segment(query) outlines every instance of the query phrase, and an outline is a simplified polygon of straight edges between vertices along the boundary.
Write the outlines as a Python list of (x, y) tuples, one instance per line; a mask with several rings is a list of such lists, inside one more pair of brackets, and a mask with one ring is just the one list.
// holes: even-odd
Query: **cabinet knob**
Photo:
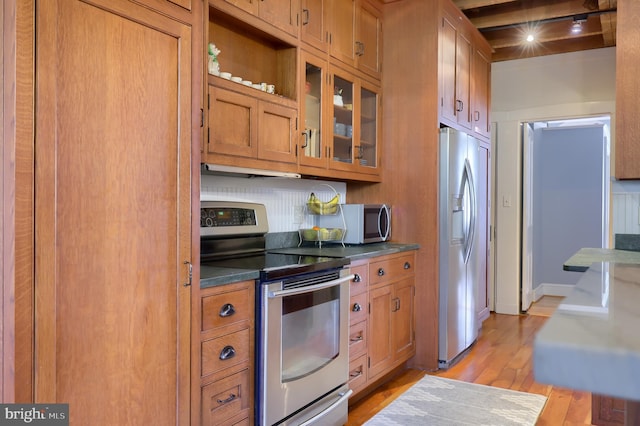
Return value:
[(236, 354), (236, 352), (233, 346), (225, 346), (222, 350), (219, 356), (220, 361), (221, 360), (227, 360), (233, 358)]
[(385, 274), (385, 272), (383, 268), (379, 268), (378, 271), (378, 276), (384, 276)]
[(354, 274), (353, 282), (354, 282), (358, 283), (362, 281), (362, 279), (360, 275), (358, 274)]
[(404, 265), (404, 269), (406, 270), (411, 269), (411, 265), (410, 262), (405, 262)]
[(358, 312), (362, 310), (362, 306), (358, 303), (355, 303), (352, 308), (353, 313), (354, 312)]
[(234, 315), (236, 312), (235, 307), (231, 304), (227, 303), (222, 306), (220, 310), (219, 315), (221, 317), (228, 317)]

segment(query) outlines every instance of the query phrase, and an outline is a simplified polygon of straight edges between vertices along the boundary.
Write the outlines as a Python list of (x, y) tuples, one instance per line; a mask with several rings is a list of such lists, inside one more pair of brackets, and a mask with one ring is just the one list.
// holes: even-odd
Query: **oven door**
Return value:
[(258, 400), (257, 425), (289, 424), (343, 424), (337, 422), (327, 423), (327, 419), (341, 412), (346, 416), (349, 392), (346, 386), (348, 379), (348, 319), (349, 283), (353, 278), (348, 268), (329, 274), (314, 274), (298, 281), (291, 280), (266, 283), (261, 286), (259, 305), (261, 310), (258, 315), (259, 329), (257, 381)]

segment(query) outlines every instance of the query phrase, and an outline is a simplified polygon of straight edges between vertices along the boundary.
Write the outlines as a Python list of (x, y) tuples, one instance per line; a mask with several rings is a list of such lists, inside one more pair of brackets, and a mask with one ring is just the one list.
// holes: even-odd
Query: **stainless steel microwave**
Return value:
[(346, 228), (346, 233), (344, 239), (344, 243), (355, 244), (363, 244), (388, 241), (391, 236), (391, 208), (384, 204), (346, 204), (342, 206)]

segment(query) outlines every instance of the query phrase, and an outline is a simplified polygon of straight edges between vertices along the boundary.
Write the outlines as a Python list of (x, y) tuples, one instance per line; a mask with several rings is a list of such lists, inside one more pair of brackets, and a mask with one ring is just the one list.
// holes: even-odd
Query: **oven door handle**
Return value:
[(341, 404), (353, 394), (353, 390), (349, 389), (348, 391), (339, 393), (339, 399), (335, 401), (332, 405), (318, 414), (306, 421), (300, 424), (299, 426), (309, 426), (315, 424), (319, 420), (327, 415)]
[(275, 298), (288, 296), (307, 293), (335, 286), (343, 283), (344, 282), (353, 280), (355, 277), (354, 273), (349, 275), (338, 279), (325, 282), (309, 286), (294, 288), (295, 289), (282, 290), (269, 292), (269, 298)]

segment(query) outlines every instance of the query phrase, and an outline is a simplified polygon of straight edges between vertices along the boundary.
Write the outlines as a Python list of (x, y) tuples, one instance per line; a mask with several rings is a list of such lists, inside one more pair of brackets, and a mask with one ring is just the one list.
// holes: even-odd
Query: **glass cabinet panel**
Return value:
[(356, 154), (356, 160), (359, 162), (360, 166), (376, 168), (377, 166), (378, 115), (378, 93), (363, 87), (362, 86), (360, 98), (361, 103), (360, 114), (360, 125), (359, 142), (355, 144)]
[(304, 106), (304, 142), (302, 146), (304, 155), (307, 157), (320, 159), (322, 156), (322, 107), (322, 96), (323, 78), (324, 70), (320, 67), (306, 61), (305, 69)]
[(354, 83), (334, 74), (333, 114), (333, 147), (332, 158), (333, 162), (352, 164), (359, 153), (354, 152), (353, 141), (354, 134), (353, 130)]

